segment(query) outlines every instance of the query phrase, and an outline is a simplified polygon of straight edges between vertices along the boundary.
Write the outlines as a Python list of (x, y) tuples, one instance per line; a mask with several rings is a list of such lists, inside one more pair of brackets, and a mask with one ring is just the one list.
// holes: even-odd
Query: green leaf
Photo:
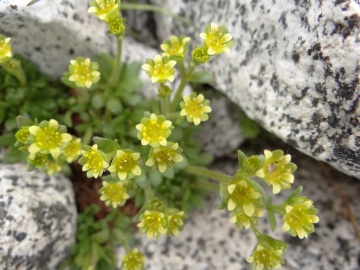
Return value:
[(65, 73), (61, 78), (62, 79), (60, 79), (63, 84), (73, 89), (78, 89), (79, 87), (73, 82), (69, 80), (70, 74), (69, 72)]
[(114, 61), (114, 59), (111, 55), (104, 53), (103, 53), (96, 56), (95, 60), (98, 64), (99, 66), (99, 70), (101, 74), (101, 81), (106, 83), (111, 75)]
[(245, 153), (240, 150), (238, 150), (237, 153), (238, 161), (240, 169), (242, 169), (243, 164), (247, 157)]
[(92, 235), (91, 238), (92, 240), (97, 242), (98, 243), (104, 243), (108, 240), (109, 236), (109, 232), (108, 228), (105, 229)]
[(98, 110), (99, 109), (103, 108), (105, 104), (103, 98), (104, 97), (100, 94), (95, 94), (94, 96), (93, 94), (91, 101), (91, 105), (93, 108)]
[(14, 145), (16, 141), (15, 135), (12, 133), (6, 133), (8, 134), (4, 134), (0, 136), (0, 145), (3, 146), (7, 146)]
[(301, 185), (300, 187), (296, 189), (296, 190), (292, 192), (284, 202), (283, 205), (289, 204), (287, 203), (289, 202), (295, 198), (300, 195), (303, 189), (303, 188)]
[(268, 219), (272, 232), (274, 232), (277, 226), (277, 222), (273, 211), (269, 209), (268, 210)]
[(263, 198), (263, 202), (266, 209), (267, 209), (271, 208), (272, 204), (272, 197), (270, 196), (264, 196)]
[(162, 176), (160, 172), (156, 170), (150, 170), (148, 177), (153, 187), (160, 185), (162, 181)]
[(40, 1), (41, 0), (34, 0), (30, 1), (27, 5), (28, 6), (32, 5)]
[(113, 114), (119, 114), (123, 109), (123, 107), (121, 103), (118, 99), (111, 99), (107, 101), (106, 106)]
[(199, 72), (194, 72), (189, 79), (190, 83), (191, 82), (206, 84), (210, 84), (214, 82), (213, 76), (208, 72), (206, 71), (197, 71)]
[(106, 154), (114, 156), (116, 153), (116, 151), (121, 149), (119, 144), (113, 140), (105, 138), (99, 137), (94, 137), (93, 139), (94, 143), (98, 145), (99, 150), (103, 151)]

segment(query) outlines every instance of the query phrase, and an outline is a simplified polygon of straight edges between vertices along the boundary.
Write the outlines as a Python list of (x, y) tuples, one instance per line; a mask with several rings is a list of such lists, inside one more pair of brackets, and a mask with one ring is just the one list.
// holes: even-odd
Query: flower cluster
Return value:
[(78, 87), (82, 88), (87, 87), (85, 88), (89, 88), (93, 85), (91, 84), (97, 83), (100, 79), (100, 72), (98, 71), (99, 67), (97, 63), (92, 61), (88, 58), (79, 57), (74, 60), (70, 61), (68, 77), (69, 81), (74, 82)]
[(232, 35), (228, 33), (225, 27), (223, 26), (218, 27), (215, 23), (211, 23), (210, 27), (206, 25), (205, 32), (200, 34), (200, 36), (204, 41), (203, 47), (207, 48), (207, 54), (211, 56), (217, 54), (226, 53), (224, 52), (229, 53), (230, 52), (230, 48), (232, 45)]
[(250, 257), (246, 259), (248, 262), (255, 266), (254, 270), (255, 269), (258, 270), (269, 269), (273, 269), (280, 268), (283, 263), (284, 265), (284, 262), (281, 256), (283, 255), (284, 251), (283, 249), (274, 249), (274, 248), (270, 246), (266, 246), (266, 247), (260, 244), (258, 244)]
[(106, 158), (104, 153), (98, 149), (98, 145), (94, 144), (92, 147), (88, 146), (84, 146), (84, 150), (81, 150), (82, 157), (80, 158), (78, 162), (82, 165), (82, 169), (83, 171), (87, 171), (87, 177), (89, 178), (93, 177), (96, 178), (101, 177), (104, 171), (109, 165)]
[(30, 170), (40, 168), (50, 175), (53, 175), (61, 171), (66, 162), (69, 163), (77, 159), (80, 154), (81, 148), (81, 140), (73, 138), (73, 136), (66, 132), (66, 127), (59, 124), (56, 120), (52, 119), (49, 121), (43, 121), (38, 124), (32, 122), (31, 120), (24, 117), (20, 117), (22, 121), (27, 123), (24, 125), (19, 125), (19, 129), (15, 135), (16, 140), (17, 140), (15, 145), (23, 152), (27, 154), (28, 168)]
[(210, 106), (209, 107), (210, 101), (206, 99), (205, 100), (203, 95), (201, 94), (197, 95), (197, 94), (193, 92), (190, 96), (185, 96), (184, 95), (183, 100), (180, 104), (180, 107), (183, 109), (179, 112), (181, 116), (186, 116), (188, 122), (192, 122), (196, 125), (199, 125), (201, 121), (207, 121), (209, 117), (207, 113), (210, 113), (212, 110)]
[(103, 181), (102, 184), (102, 188), (100, 188), (99, 192), (101, 195), (100, 199), (105, 202), (106, 205), (111, 205), (114, 209), (115, 207), (124, 205), (126, 201), (130, 196), (127, 194), (127, 190), (122, 182), (107, 182)]
[(140, 217), (140, 223), (137, 225), (142, 233), (146, 233), (147, 238), (149, 238), (149, 239), (153, 237), (159, 238), (161, 234), (165, 234), (167, 232), (166, 227), (166, 223), (165, 214), (161, 212), (153, 210), (146, 210)]
[(157, 167), (160, 172), (163, 172), (168, 168), (174, 167), (175, 163), (182, 162), (183, 158), (181, 154), (183, 149), (179, 147), (178, 143), (169, 142), (168, 141), (167, 146), (160, 146), (156, 148), (152, 149), (151, 154), (150, 152), (149, 158), (145, 164), (148, 166), (152, 167), (153, 166)]
[(163, 234), (174, 235), (178, 235), (180, 230), (182, 230), (184, 225), (183, 220), (187, 219), (187, 215), (182, 211), (175, 208), (168, 208), (164, 207), (162, 202), (155, 199), (155, 203), (153, 205), (150, 209), (146, 210), (141, 214), (139, 218), (140, 222), (138, 226), (141, 232), (146, 234), (149, 239), (153, 237), (158, 238)]
[(263, 205), (261, 199), (261, 193), (253, 187), (249, 179), (245, 177), (241, 176), (237, 176), (226, 186), (226, 190), (224, 196), (224, 202), (226, 205), (228, 210), (232, 213), (232, 217), (230, 221), (236, 225), (240, 230), (242, 227), (249, 228), (253, 224), (257, 223), (259, 217), (263, 216)]
[(298, 196), (286, 203), (285, 208), (285, 213), (283, 216), (283, 220), (284, 224), (281, 230), (289, 232), (290, 235), (294, 236), (298, 236), (300, 239), (307, 238), (309, 234), (314, 232), (314, 223), (318, 223), (319, 219), (317, 215), (318, 210), (314, 207), (312, 201), (303, 196)]
[(111, 165), (108, 169), (109, 173), (110, 171), (114, 177), (118, 177), (120, 180), (124, 180), (128, 178), (134, 178), (132, 177), (141, 175), (141, 170), (139, 164), (140, 153), (137, 153), (131, 150), (118, 150), (116, 154), (116, 155), (112, 161)]
[(65, 143), (70, 141), (72, 138), (72, 136), (64, 131), (65, 127), (64, 126), (60, 126), (56, 120), (53, 119), (49, 121), (43, 121), (38, 125), (34, 125), (29, 127), (30, 139), (28, 139), (32, 142), (29, 147), (28, 150), (30, 154), (35, 154), (39, 152), (43, 154), (51, 154), (54, 159), (58, 158), (62, 149), (65, 147)]
[(273, 187), (273, 193), (276, 194), (283, 190), (289, 189), (291, 185), (294, 181), (294, 177), (293, 173), (297, 168), (295, 164), (291, 162), (291, 156), (288, 154), (284, 155), (283, 151), (279, 150), (271, 151), (264, 149), (265, 161), (261, 169), (256, 172), (256, 176), (264, 180), (268, 185)]
[(4, 36), (0, 35), (0, 64), (4, 63), (9, 60), (12, 56), (12, 50), (10, 42), (10, 38), (5, 38)]
[(161, 49), (165, 52), (161, 55), (164, 57), (166, 56), (169, 57), (175, 56), (176, 57), (184, 58), (190, 39), (189, 37), (181, 36), (179, 37), (175, 36), (171, 36), (169, 40), (165, 40), (161, 45)]
[(140, 124), (136, 125), (136, 128), (139, 132), (137, 137), (141, 142), (142, 145), (146, 145), (150, 144), (153, 147), (158, 147), (159, 145), (166, 146), (167, 144), (167, 139), (171, 133), (172, 128), (173, 130), (172, 122), (168, 120), (162, 115), (158, 116), (154, 113), (149, 116), (145, 116), (141, 121)]
[(142, 69), (144, 69), (150, 78), (153, 83), (158, 83), (162, 84), (168, 82), (166, 81), (173, 82), (174, 78), (175, 71), (174, 67), (176, 63), (176, 61), (170, 59), (169, 57), (165, 56), (156, 55), (153, 60), (148, 58), (147, 60), (146, 58), (146, 64), (142, 65)]
[(96, 17), (103, 21), (108, 22), (109, 20), (109, 14), (110, 14), (114, 11), (119, 11), (119, 7), (116, 0), (94, 0), (90, 2), (90, 6), (88, 10), (88, 12), (92, 14)]
[(140, 270), (144, 269), (145, 258), (143, 254), (141, 254), (137, 248), (136, 248), (131, 251), (127, 252), (125, 256), (122, 259), (122, 268), (120, 269), (127, 270)]

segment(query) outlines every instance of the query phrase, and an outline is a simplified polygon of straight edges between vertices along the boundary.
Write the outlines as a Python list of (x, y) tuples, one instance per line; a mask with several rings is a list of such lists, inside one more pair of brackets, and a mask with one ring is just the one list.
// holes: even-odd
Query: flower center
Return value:
[(36, 144), (42, 149), (48, 150), (59, 147), (61, 144), (62, 138), (60, 133), (53, 129), (48, 128), (50, 127), (46, 127), (40, 130), (36, 135)]
[(116, 184), (109, 184), (104, 191), (104, 194), (112, 201), (118, 202), (122, 200), (123, 199), (124, 191), (122, 187)]
[(136, 164), (136, 162), (133, 158), (129, 153), (127, 153), (123, 155), (119, 157), (118, 157), (115, 163), (115, 165), (118, 171), (123, 172), (128, 172), (132, 170)]
[(74, 67), (75, 71), (74, 73), (77, 75), (79, 81), (84, 82), (88, 81), (92, 79), (91, 76), (92, 71), (91, 70), (90, 66), (88, 65), (84, 62), (80, 63)]
[(143, 129), (143, 135), (145, 139), (151, 142), (152, 141), (156, 142), (164, 139), (164, 133), (166, 129), (165, 125), (160, 123), (157, 121), (150, 121)]
[(172, 160), (173, 153), (172, 152), (170, 149), (163, 149), (163, 150), (154, 154), (154, 157), (157, 162), (160, 163), (164, 161), (167, 162), (165, 161), (171, 162)]
[(165, 65), (161, 64), (156, 64), (154, 67), (153, 71), (153, 75), (156, 77), (160, 78), (165, 79), (168, 77), (169, 77), (170, 73), (169, 68), (168, 69)]
[(193, 99), (186, 104), (186, 109), (185, 107), (186, 112), (188, 115), (194, 117), (192, 118), (197, 118), (201, 116), (202, 114), (202, 106), (204, 106), (195, 99)]
[(160, 216), (156, 215), (150, 215), (152, 216), (148, 216), (145, 218), (147, 226), (148, 227), (152, 230), (157, 230), (161, 222), (161, 220)]
[(90, 150), (92, 151), (86, 153), (84, 156), (88, 159), (87, 163), (88, 167), (92, 169), (95, 173), (99, 172), (102, 168), (102, 159), (101, 154), (93, 150)]

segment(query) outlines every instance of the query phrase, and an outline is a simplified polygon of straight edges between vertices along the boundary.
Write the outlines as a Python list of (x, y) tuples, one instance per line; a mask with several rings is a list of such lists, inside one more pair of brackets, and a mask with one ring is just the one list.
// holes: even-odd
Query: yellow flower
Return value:
[(231, 34), (227, 33), (226, 27), (222, 26), (218, 27), (215, 23), (211, 23), (211, 25), (210, 26), (206, 26), (205, 31), (205, 33), (201, 33), (200, 36), (204, 41), (204, 42), (208, 48), (207, 52), (209, 56), (210, 55), (220, 54), (226, 52), (226, 53), (230, 52), (230, 48), (232, 45), (232, 41), (231, 43), (232, 38)]
[(230, 222), (235, 224), (236, 225), (238, 229), (241, 229), (243, 227), (245, 227), (247, 229), (249, 229), (252, 223), (253, 224), (257, 224), (258, 218), (262, 216), (264, 214), (263, 213), (260, 209), (256, 208), (255, 211), (252, 216), (248, 216), (244, 211), (232, 212), (233, 216), (230, 220)]
[(28, 143), (28, 139), (30, 135), (29, 128), (28, 126), (23, 126), (20, 130), (16, 132), (15, 136), (17, 140), (18, 141), (22, 143), (22, 144), (26, 144)]
[(73, 138), (70, 134), (63, 132), (67, 129), (63, 126), (60, 126), (56, 120), (52, 119), (49, 121), (42, 121), (38, 126), (36, 125), (29, 127), (29, 133), (31, 134), (30, 139), (34, 142), (29, 146), (28, 150), (30, 154), (34, 154), (38, 152), (43, 153), (41, 154), (46, 154), (50, 153), (55, 159), (58, 157), (66, 142), (68, 142)]
[(130, 150), (118, 150), (116, 155), (112, 162), (110, 167), (108, 169), (114, 176), (120, 178), (121, 180), (125, 180), (127, 178), (132, 178), (132, 177), (141, 175), (141, 170), (139, 166), (139, 162), (140, 154), (134, 152)]
[(48, 175), (54, 175), (60, 172), (62, 168), (61, 167), (58, 163), (54, 161), (47, 160), (43, 163), (42, 168)]
[(116, 2), (116, 0), (96, 0), (90, 2), (90, 6), (88, 10), (88, 12), (93, 14), (96, 17), (103, 21), (108, 22), (108, 18), (111, 11), (115, 10), (119, 11), (119, 7)]
[(149, 238), (149, 239), (153, 237), (159, 238), (160, 234), (165, 234), (167, 231), (165, 227), (166, 227), (166, 221), (164, 213), (163, 213), (156, 211), (151, 210), (153, 211), (146, 210), (140, 217), (140, 223), (137, 225), (142, 233), (146, 233), (147, 238)]
[(207, 113), (210, 113), (212, 110), (210, 106), (209, 107), (210, 101), (203, 98), (205, 97), (201, 94), (197, 95), (198, 94), (192, 92), (190, 96), (185, 96), (184, 95), (183, 100), (185, 100), (180, 103), (180, 107), (183, 109), (179, 112), (181, 116), (186, 116), (188, 122), (194, 122), (195, 125), (199, 125), (201, 121), (205, 121), (209, 118)]
[(38, 153), (30, 154), (28, 155), (27, 159), (30, 164), (37, 168), (38, 168), (42, 167), (45, 162), (47, 158), (47, 155), (36, 152)]
[(174, 56), (178, 56), (183, 58), (185, 55), (188, 43), (189, 43), (190, 39), (189, 37), (180, 36), (179, 38), (176, 36), (171, 36), (170, 39), (163, 42), (160, 47), (165, 52), (161, 55), (164, 57), (165, 56), (170, 56), (168, 57)]
[(167, 138), (171, 133), (172, 128), (173, 130), (172, 122), (166, 119), (164, 116), (160, 115), (151, 114), (149, 118), (147, 117), (142, 118), (140, 124), (136, 125), (136, 128), (139, 132), (137, 137), (141, 142), (142, 145), (147, 145), (149, 144), (154, 147), (158, 147), (159, 145), (166, 146), (167, 144)]
[(127, 252), (125, 256), (122, 259), (122, 270), (142, 270), (144, 269), (144, 265), (145, 259), (144, 255), (139, 252), (137, 248), (136, 248), (131, 251)]
[(5, 38), (4, 36), (0, 35), (0, 64), (1, 64), (9, 60), (12, 56), (12, 50), (10, 42), (10, 38)]
[(171, 211), (172, 213), (167, 215), (167, 222), (168, 226), (167, 227), (167, 232), (169, 236), (173, 235), (178, 236), (180, 229), (181, 231), (184, 225), (183, 220), (187, 218), (187, 215), (183, 212), (185, 211), (180, 211), (177, 209), (172, 209), (168, 211)]
[(82, 146), (80, 137), (75, 139), (74, 138), (69, 142), (68, 142), (66, 146), (63, 150), (62, 153), (66, 158), (67, 162), (70, 163), (77, 159), (81, 153), (81, 148)]
[(270, 246), (266, 247), (265, 247), (260, 244), (258, 244), (250, 257), (246, 259), (249, 263), (251, 263), (255, 266), (254, 269), (259, 270), (280, 268), (283, 263), (284, 265), (284, 261), (281, 257), (284, 253), (283, 249), (276, 249), (276, 250)]
[(109, 165), (106, 161), (104, 157), (104, 155), (99, 149), (98, 151), (98, 146), (99, 145), (95, 144), (92, 147), (88, 146), (84, 146), (85, 150), (81, 150), (82, 155), (83, 155), (79, 160), (79, 164), (83, 165), (82, 168), (83, 171), (87, 171), (87, 177), (89, 178), (93, 177), (96, 178), (102, 175), (104, 171)]
[(110, 33), (116, 36), (123, 36), (125, 33), (125, 26), (124, 21), (122, 17), (118, 15), (118, 12), (113, 13), (113, 11), (109, 16), (108, 26), (109, 28)]
[(265, 160), (263, 167), (256, 172), (256, 176), (263, 179), (269, 186), (273, 185), (273, 193), (276, 194), (283, 190), (289, 189), (291, 185), (294, 181), (294, 177), (293, 173), (296, 169), (296, 165), (291, 162), (291, 156), (288, 154), (284, 155), (283, 151), (279, 150), (272, 151), (264, 150)]
[(154, 60), (148, 59), (146, 60), (146, 64), (142, 65), (142, 70), (143, 68), (151, 79), (153, 83), (164, 83), (168, 81), (173, 82), (174, 79), (175, 69), (173, 69), (177, 61), (171, 60), (167, 57), (162, 57), (159, 55), (155, 55)]
[(160, 146), (156, 148), (153, 149), (149, 156), (148, 162), (144, 163), (148, 166), (157, 166), (158, 170), (163, 173), (167, 168), (170, 168), (176, 164), (174, 163), (180, 162), (184, 159), (180, 153), (182, 152), (182, 148), (179, 147), (178, 143), (169, 142), (168, 141), (167, 146)]
[(98, 64), (95, 62), (91, 62), (89, 58), (88, 58), (79, 57), (74, 60), (70, 60), (69, 71), (69, 80), (73, 82), (79, 87), (84, 87), (89, 88), (91, 87), (93, 83), (97, 83), (100, 79), (100, 73), (98, 70)]
[(287, 231), (293, 236), (297, 235), (300, 239), (307, 238), (309, 233), (314, 232), (314, 227), (313, 223), (318, 223), (319, 219), (317, 215), (318, 210), (313, 206), (313, 202), (309, 200), (304, 196), (300, 196), (292, 200), (290, 204), (285, 206), (285, 213), (283, 219), (284, 224), (282, 228), (283, 231)]
[(106, 205), (111, 205), (114, 209), (115, 207), (124, 205), (126, 201), (130, 196), (127, 194), (127, 190), (122, 182), (107, 182), (103, 181), (102, 184), (102, 188), (100, 188), (99, 192), (101, 195), (100, 200), (104, 201)]
[(227, 187), (228, 197), (227, 206), (229, 211), (238, 210), (243, 211), (246, 215), (250, 217), (254, 215), (257, 208), (261, 205), (260, 200), (260, 193), (256, 191), (254, 187), (250, 186), (245, 180), (240, 179), (236, 179)]
[(209, 61), (210, 58), (207, 52), (208, 50), (209, 49), (205, 46), (200, 46), (202, 47), (195, 47), (191, 53), (192, 57), (192, 60), (197, 64), (203, 64)]

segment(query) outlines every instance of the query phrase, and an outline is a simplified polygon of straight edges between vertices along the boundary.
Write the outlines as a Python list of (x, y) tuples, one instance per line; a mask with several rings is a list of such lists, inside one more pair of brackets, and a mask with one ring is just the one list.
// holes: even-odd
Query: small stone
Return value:
[(70, 181), (62, 175), (55, 177), (50, 177), (39, 171), (29, 172), (26, 171), (26, 166), (22, 164), (0, 164), (0, 263), (0, 269), (55, 269), (58, 264), (68, 255), (71, 248), (75, 242), (76, 222), (77, 214), (72, 186)]

